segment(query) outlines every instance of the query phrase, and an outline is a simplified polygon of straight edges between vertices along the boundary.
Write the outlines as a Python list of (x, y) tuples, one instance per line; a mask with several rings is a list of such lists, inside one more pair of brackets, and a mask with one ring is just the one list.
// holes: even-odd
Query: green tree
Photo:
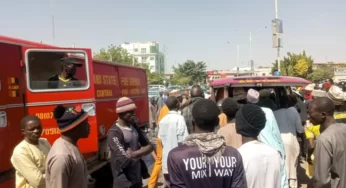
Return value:
[(163, 76), (165, 75), (158, 73), (155, 72), (147, 74), (148, 76), (148, 80), (149, 84), (164, 84), (165, 77)]
[[(297, 54), (289, 52), (287, 54), (280, 62), (281, 75), (286, 76), (297, 76), (305, 78), (307, 78), (308, 74), (312, 73), (312, 68), (313, 60), (311, 56), (307, 56), (306, 52), (304, 51), (301, 53)], [(278, 70), (278, 66), (277, 61), (273, 64), (272, 72)], [(304, 71), (303, 71), (297, 68), (299, 67), (304, 68)], [(296, 68), (297, 63), (298, 65), (297, 67)], [(298, 63), (300, 61), (299, 65)]]
[(109, 45), (107, 49), (103, 48), (97, 53), (94, 53), (94, 57), (93, 58), (102, 60), (115, 62), (128, 65), (132, 65), (135, 63), (137, 63), (136, 58), (135, 58), (128, 53), (126, 49), (112, 45)]
[(207, 67), (205, 62), (201, 61), (197, 63), (191, 60), (189, 60), (185, 62), (172, 67), (173, 69), (174, 74), (173, 79), (173, 83), (183, 85), (190, 84), (188, 85), (198, 84), (205, 81), (206, 75), (205, 71)]
[(329, 78), (333, 78), (334, 76), (334, 69), (331, 65), (327, 64), (325, 65), (318, 66), (316, 69), (314, 69), (312, 73), (308, 75), (308, 79), (314, 82), (316, 82), (328, 79)]
[(179, 85), (187, 85), (191, 84), (192, 78), (190, 76), (186, 76), (182, 75), (179, 73), (175, 73), (173, 76), (172, 81), (171, 79), (172, 84)]
[(111, 62), (123, 64), (128, 65), (133, 65), (135, 66), (144, 68), (146, 71), (149, 85), (150, 84), (163, 84), (164, 79), (165, 79), (163, 74), (158, 73), (154, 72), (151, 72), (150, 69), (149, 65), (144, 63), (138, 63), (136, 58), (128, 53), (127, 50), (123, 49), (123, 48), (112, 45), (109, 45), (107, 49), (103, 48), (97, 53), (94, 53), (94, 54), (93, 58), (106, 61), (111, 61)]

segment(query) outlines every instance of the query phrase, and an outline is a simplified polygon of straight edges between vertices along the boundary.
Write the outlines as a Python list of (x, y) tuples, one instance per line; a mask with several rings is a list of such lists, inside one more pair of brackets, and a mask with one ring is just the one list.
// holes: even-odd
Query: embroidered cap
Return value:
[(82, 106), (72, 106), (74, 105), (63, 107), (65, 106), (59, 105), (53, 110), (54, 118), (56, 119), (58, 127), (60, 131), (61, 132), (65, 132), (70, 130), (74, 128), (88, 118), (88, 113), (85, 112), (81, 107)]
[(334, 105), (342, 105), (344, 101), (344, 94), (341, 88), (338, 87), (334, 85), (332, 85), (327, 93), (327, 97), (329, 98), (333, 101)]
[(259, 96), (260, 96), (259, 92), (253, 89), (249, 89), (247, 95), (247, 99), (249, 103), (251, 103), (255, 104), (259, 102)]
[(169, 96), (171, 96), (178, 97), (182, 95), (181, 91), (179, 90), (173, 90), (169, 92)]

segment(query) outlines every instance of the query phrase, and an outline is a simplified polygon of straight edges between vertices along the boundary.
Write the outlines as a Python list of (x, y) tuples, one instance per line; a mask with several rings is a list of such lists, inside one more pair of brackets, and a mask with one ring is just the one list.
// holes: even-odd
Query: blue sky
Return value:
[[(197, 61), (206, 61), (209, 69), (230, 69), (236, 66), (236, 45), (241, 43), (240, 52), (240, 67), (247, 66), (249, 58), (249, 47), (247, 43), (250, 30), (251, 32), (259, 31), (253, 36), (253, 56), (256, 66), (263, 65), (269, 65), (276, 59), (276, 49), (272, 48), (271, 20), (275, 17), (274, 6), (274, 0), (218, 0), (214, 1), (206, 0), (177, 0), (173, 1), (163, 0), (152, 0), (140, 1), (129, 0), (125, 1), (115, 0), (52, 0), (52, 9), (50, 5), (50, 0), (13, 0), (2, 3), (0, 7), (0, 34), (15, 37), (52, 44), (67, 46), (87, 47), (96, 52), (101, 48), (113, 44), (118, 45), (126, 41), (159, 41), (161, 48), (166, 47), (168, 68), (175, 64), (190, 59)], [(278, 0), (279, 6), (279, 18), (283, 20), (284, 28), (283, 43), (284, 47), (281, 51), (281, 57), (288, 52), (299, 52), (304, 49), (314, 58), (315, 62), (336, 61), (346, 61), (346, 1), (340, 0)], [(51, 13), (53, 9), (55, 17), (55, 28), (56, 38), (54, 42), (52, 35)]]

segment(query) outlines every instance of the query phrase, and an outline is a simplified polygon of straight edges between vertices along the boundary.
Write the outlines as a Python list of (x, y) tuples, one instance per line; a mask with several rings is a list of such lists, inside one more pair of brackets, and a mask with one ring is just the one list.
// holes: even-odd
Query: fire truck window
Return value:
[(85, 53), (72, 53), (44, 51), (30, 51), (27, 56), (28, 80), (29, 88), (33, 91), (61, 90), (86, 89), (89, 85), (89, 81), (87, 75), (88, 65), (85, 61)]

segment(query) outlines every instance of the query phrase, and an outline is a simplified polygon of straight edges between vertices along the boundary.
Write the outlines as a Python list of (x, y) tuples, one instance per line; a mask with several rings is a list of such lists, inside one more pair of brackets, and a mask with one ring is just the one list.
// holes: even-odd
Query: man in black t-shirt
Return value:
[(237, 149), (227, 146), (223, 137), (214, 133), (215, 128), (219, 122), (218, 116), (220, 111), (217, 106), (213, 101), (206, 99), (201, 99), (195, 103), (192, 109), (192, 115), (193, 119), (192, 123), (192, 127), (194, 134), (190, 134), (183, 142), (182, 144), (169, 152), (167, 163), (169, 177), (167, 180), (167, 186), (173, 188), (183, 187), (200, 188), (246, 188), (246, 180), (242, 158)]

